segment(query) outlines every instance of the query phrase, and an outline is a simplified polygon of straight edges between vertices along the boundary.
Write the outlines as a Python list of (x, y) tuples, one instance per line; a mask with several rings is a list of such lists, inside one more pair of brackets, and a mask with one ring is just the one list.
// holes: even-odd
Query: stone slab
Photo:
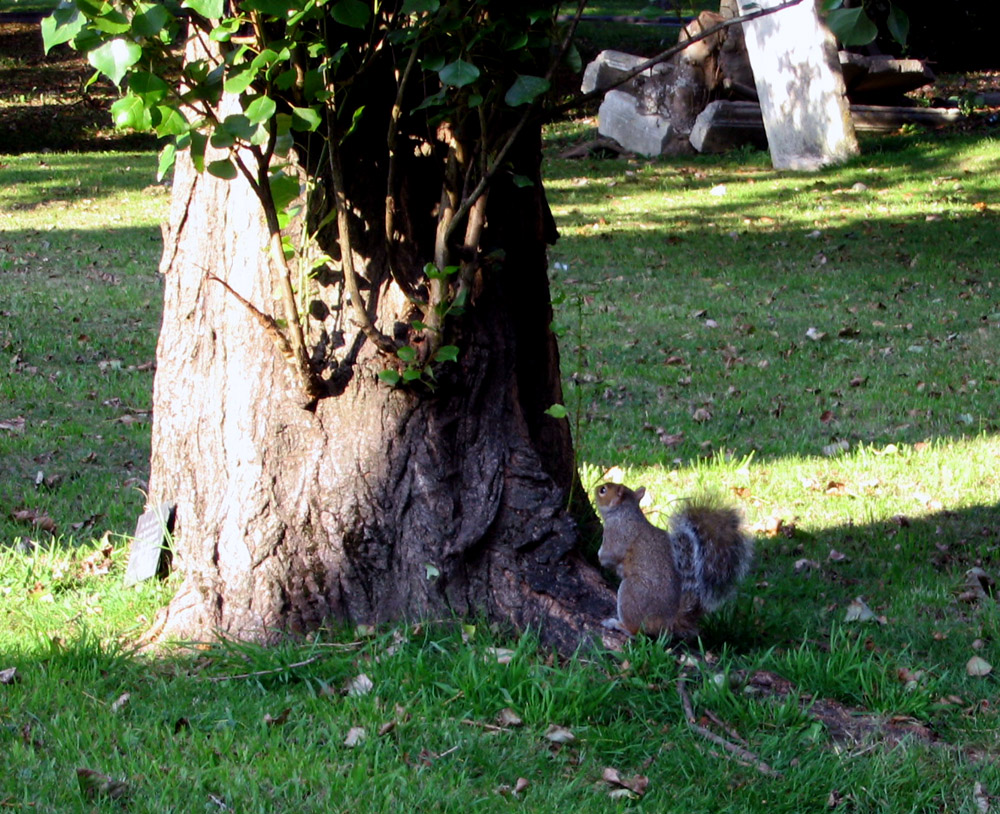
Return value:
[[(858, 145), (848, 107), (835, 39), (818, 17), (815, 0), (803, 0), (798, 4), (742, 24), (764, 122), (772, 164), (777, 169), (810, 170), (844, 161), (858, 153)], [(781, 0), (739, 0), (742, 12), (779, 5)]]
[(844, 51), (839, 51), (839, 58), (848, 96), (853, 100), (861, 101), (894, 100), (906, 93), (934, 82), (936, 76), (925, 63), (917, 59), (899, 59), (882, 55), (862, 55)]
[(612, 90), (607, 93), (600, 107), (598, 131), (601, 135), (615, 140), (627, 151), (646, 156), (657, 156), (663, 154), (673, 135), (669, 119), (656, 114), (646, 114), (638, 111), (638, 101), (634, 96), (622, 91)]
[[(701, 153), (723, 152), (749, 144), (766, 150), (767, 144), (763, 119), (759, 105), (745, 101), (717, 101), (709, 104), (697, 118), (690, 137), (692, 145)], [(884, 133), (893, 132), (905, 124), (916, 124), (932, 127), (952, 124), (963, 117), (957, 109), (888, 106), (850, 105), (850, 110), (855, 129), (860, 132)]]
[[(631, 71), (647, 60), (647, 58), (613, 50), (604, 50), (591, 62), (586, 66), (581, 85), (582, 92), (589, 93), (595, 90), (605, 90), (612, 87)], [(658, 74), (669, 72), (671, 68), (665, 63), (661, 63), (637, 75), (645, 81)], [(636, 81), (633, 80), (622, 89), (631, 89), (627, 87)]]
[(138, 520), (128, 563), (124, 577), (125, 588), (158, 575), (165, 566), (165, 559), (169, 551), (166, 546), (169, 534), (173, 527), (176, 504), (169, 502), (164, 502), (159, 506), (144, 513)]

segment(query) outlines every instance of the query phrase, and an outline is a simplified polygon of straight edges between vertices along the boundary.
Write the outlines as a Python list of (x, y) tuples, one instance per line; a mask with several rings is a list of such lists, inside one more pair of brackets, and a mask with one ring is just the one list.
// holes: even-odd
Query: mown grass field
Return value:
[[(985, 139), (879, 142), (850, 166), (803, 177), (772, 172), (761, 154), (679, 161), (547, 161), (550, 194), (562, 235), (551, 256), (569, 411), (588, 488), (614, 466), (618, 477), (651, 490), (654, 520), (700, 487), (721, 492), (740, 505), (758, 538), (758, 568), (736, 601), (708, 622), (701, 646), (707, 660), (686, 679), (697, 719), (782, 774), (768, 777), (753, 760), (730, 758), (687, 726), (676, 684), (682, 662), (660, 643), (636, 642), (620, 654), (585, 653), (570, 663), (500, 632), (443, 621), (373, 633), (337, 630), (271, 652), (236, 645), (133, 656), (129, 647), (169, 595), (170, 583), (123, 590), (120, 581), (147, 467), (150, 391), (158, 304), (157, 257), (168, 192), (154, 183), (152, 154), (4, 156), (0, 170), (2, 346), (3, 553), (0, 557), (0, 669), (16, 670), (0, 691), (0, 738), (8, 758), (0, 793), (4, 807), (59, 811), (90, 810), (121, 791), (130, 810), (381, 810), (389, 807), (607, 810), (610, 793), (639, 796), (601, 778), (610, 767), (643, 795), (640, 805), (691, 810), (972, 810), (997, 788), (995, 679), (969, 673), (970, 658), (993, 662), (1000, 618), (992, 595), (969, 590), (965, 571), (976, 566), (994, 577), (997, 559), (996, 335), (1000, 327), (995, 209), (1000, 145)], [(837, 703), (860, 728), (840, 737), (820, 700)], [(791, 682), (791, 695), (763, 693), (758, 679), (773, 673)], [(108, 793), (91, 801), (81, 790), (77, 769), (100, 772), (84, 782)], [(555, 131), (551, 152), (583, 132)], [(886, 722), (911, 727), (900, 744)]]
[[(0, 808), (16, 811), (311, 811), (456, 810), (608, 811), (611, 807), (674, 811), (987, 811), (999, 794), (995, 673), (1000, 620), (992, 585), (1000, 559), (997, 402), (1000, 323), (1000, 142), (985, 136), (904, 135), (867, 143), (862, 157), (843, 167), (805, 176), (773, 172), (762, 153), (670, 160), (558, 159), (561, 148), (592, 136), (592, 122), (577, 121), (549, 131), (545, 175), (561, 236), (549, 256), (568, 408), (586, 488), (608, 475), (651, 491), (650, 517), (662, 524), (677, 501), (706, 488), (738, 504), (757, 538), (757, 568), (734, 602), (710, 619), (691, 654), (660, 642), (634, 641), (621, 653), (584, 651), (570, 661), (474, 620), (432, 620), (378, 631), (333, 629), (269, 650), (230, 643), (137, 654), (132, 646), (170, 595), (172, 580), (125, 589), (121, 581), (148, 471), (151, 394), (160, 292), (157, 266), (170, 189), (155, 182), (155, 154), (27, 152), (0, 155), (0, 755)], [(734, 755), (687, 724), (686, 697), (696, 723), (746, 750)]]

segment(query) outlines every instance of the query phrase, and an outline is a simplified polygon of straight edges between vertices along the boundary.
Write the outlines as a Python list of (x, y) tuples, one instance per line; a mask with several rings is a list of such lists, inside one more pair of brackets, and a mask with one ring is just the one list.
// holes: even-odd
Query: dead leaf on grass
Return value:
[(347, 748), (354, 748), (366, 739), (366, 732), (364, 728), (360, 727), (352, 727), (348, 732), (343, 743)]
[(979, 656), (973, 656), (968, 661), (966, 665), (966, 670), (967, 674), (973, 677), (984, 677), (992, 672), (992, 665)]
[(642, 797), (646, 792), (649, 782), (648, 777), (641, 775), (636, 775), (632, 777), (623, 778), (615, 768), (611, 767), (605, 767), (602, 773), (602, 779), (610, 785), (620, 787), (629, 791), (638, 797)]
[(513, 649), (494, 647), (486, 648), (485, 661), (495, 660), (498, 664), (505, 665), (510, 663), (515, 653)]
[(39, 509), (23, 509), (12, 512), (13, 518), (18, 521), (30, 523), (41, 530), (46, 531), (54, 535), (57, 533), (57, 527), (54, 521), (43, 511)]
[(19, 416), (11, 419), (0, 419), (0, 430), (20, 433), (24, 431), (25, 427), (25, 420), (23, 416)]
[(572, 742), (576, 740), (575, 735), (567, 728), (552, 723), (545, 732), (544, 737), (551, 742), (560, 744)]
[(805, 558), (801, 558), (794, 563), (794, 569), (795, 573), (802, 573), (808, 571), (820, 569), (820, 563), (816, 561)]
[(509, 707), (501, 710), (498, 714), (496, 719), (499, 726), (507, 728), (512, 727), (519, 727), (523, 725), (523, 720)]
[(15, 666), (7, 669), (0, 670), (0, 684), (8, 685), (20, 681), (20, 677)]
[(110, 709), (112, 713), (117, 713), (129, 703), (131, 696), (129, 692), (124, 692), (112, 703)]
[(286, 708), (276, 716), (273, 716), (268, 713), (264, 715), (264, 723), (268, 726), (280, 726), (286, 723), (290, 717), (291, 708)]
[(374, 683), (366, 674), (362, 673), (347, 682), (345, 689), (346, 695), (353, 697), (363, 696), (369, 694), (374, 688)]
[(972, 604), (992, 598), (995, 594), (996, 585), (995, 581), (986, 571), (979, 567), (973, 567), (966, 572), (964, 588), (958, 596), (958, 600)]
[(873, 621), (885, 625), (887, 621), (884, 616), (878, 616), (865, 602), (861, 597), (856, 597), (849, 605), (845, 614), (844, 622), (866, 622)]

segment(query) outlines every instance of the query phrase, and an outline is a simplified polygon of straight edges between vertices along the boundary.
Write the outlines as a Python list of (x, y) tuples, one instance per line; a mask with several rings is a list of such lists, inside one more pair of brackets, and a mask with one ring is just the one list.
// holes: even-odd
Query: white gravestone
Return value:
[[(743, 23), (747, 47), (760, 103), (773, 166), (777, 169), (814, 170), (825, 165), (843, 162), (859, 152), (834, 37), (819, 19), (814, 0), (803, 0), (798, 5)], [(779, 5), (782, 0), (762, 0), (758, 3), (740, 0), (741, 13)]]

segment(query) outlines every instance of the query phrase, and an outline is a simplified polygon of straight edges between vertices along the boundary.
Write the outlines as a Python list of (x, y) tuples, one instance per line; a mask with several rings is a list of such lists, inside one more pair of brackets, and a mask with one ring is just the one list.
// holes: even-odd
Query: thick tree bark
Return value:
[[(293, 373), (249, 311), (214, 275), (265, 314), (280, 314), (265, 249), (267, 238), (258, 202), (243, 179), (227, 182), (195, 173), (189, 161), (178, 158), (164, 255), (165, 303), (155, 379), (152, 472), (149, 503), (176, 500), (175, 559), (184, 581), (156, 630), (160, 639), (202, 639), (220, 634), (263, 640), (312, 630), (331, 622), (370, 623), (471, 613), (539, 631), (544, 641), (568, 652), (589, 638), (618, 642), (599, 622), (614, 612), (614, 594), (578, 550), (578, 532), (566, 504), (576, 476), (568, 427), (542, 412), (562, 398), (544, 251), (554, 234), (541, 189), (498, 184), (489, 197), (488, 226), (491, 243), (503, 251), (503, 260), (485, 267), (461, 328), (459, 362), (444, 366), (437, 388), (391, 389), (376, 376), (388, 364), (344, 317), (342, 292), (319, 327), (346, 340), (331, 363), (349, 374), (332, 382), (330, 395), (310, 404), (303, 398)], [(408, 323), (410, 304), (393, 282), (378, 284), (377, 324), (390, 337)], [(352, 177), (355, 203), (364, 200), (365, 172)], [(527, 151), (537, 175), (537, 140)], [(369, 206), (385, 205), (373, 194)]]

